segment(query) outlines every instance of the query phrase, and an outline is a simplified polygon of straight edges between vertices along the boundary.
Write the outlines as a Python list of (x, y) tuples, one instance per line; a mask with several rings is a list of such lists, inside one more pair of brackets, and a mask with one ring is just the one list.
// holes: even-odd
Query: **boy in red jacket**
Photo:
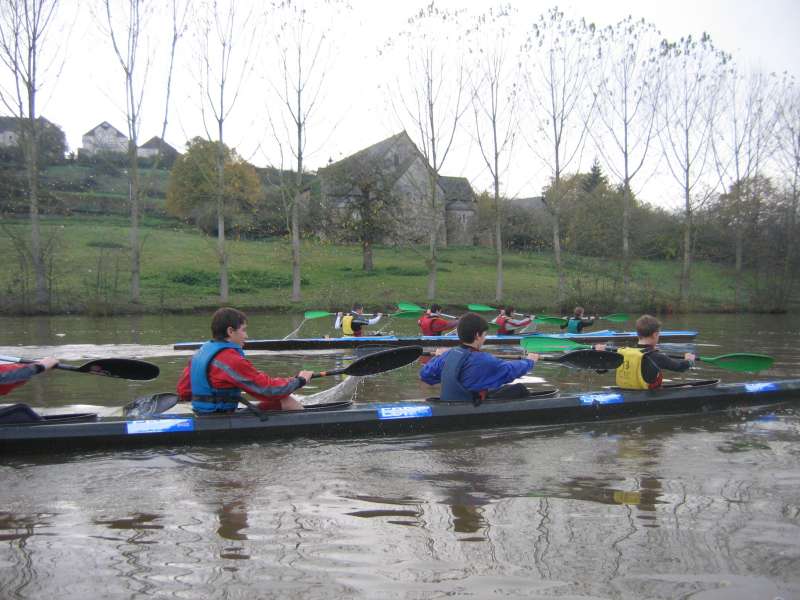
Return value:
[(242, 349), (247, 338), (247, 316), (234, 308), (221, 308), (213, 314), (211, 327), (213, 339), (207, 342), (197, 351), (184, 371), (177, 385), (177, 392), (182, 400), (191, 400), (193, 411), (200, 413), (229, 412), (236, 409), (242, 391), (246, 392), (259, 400), (259, 407), (264, 410), (303, 410), (303, 405), (289, 395), (304, 385), (311, 379), (312, 371), (304, 370), (294, 377), (286, 378), (274, 378), (258, 370), (245, 357)]

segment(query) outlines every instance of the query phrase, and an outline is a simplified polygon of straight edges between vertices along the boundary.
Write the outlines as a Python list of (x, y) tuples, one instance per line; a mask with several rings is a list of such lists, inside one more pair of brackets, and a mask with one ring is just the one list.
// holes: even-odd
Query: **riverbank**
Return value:
[[(42, 235), (48, 246), (48, 274), (52, 288), (49, 312), (55, 314), (187, 313), (219, 306), (216, 239), (171, 220), (147, 218), (141, 227), (141, 302), (134, 305), (128, 301), (130, 279), (129, 232), (126, 219), (119, 217), (44, 218)], [(229, 240), (230, 304), (250, 311), (269, 310), (342, 309), (359, 300), (374, 310), (390, 310), (397, 301), (425, 303), (427, 283), (426, 248), (376, 247), (374, 253), (375, 271), (368, 273), (361, 270), (361, 247), (330, 244), (308, 239), (302, 243), (302, 302), (291, 303), (291, 250), (287, 239)], [(494, 304), (496, 271), (494, 250), (483, 246), (441, 249), (438, 276), (438, 302), (455, 307), (470, 303)], [(504, 259), (505, 287), (504, 301), (526, 311), (560, 312), (555, 305), (557, 278), (552, 252), (507, 252)], [(580, 303), (593, 312), (614, 312), (621, 307), (621, 262), (566, 254), (565, 260), (568, 297), (564, 309)], [(28, 313), (32, 304), (32, 275), (22, 261), (21, 240), (27, 240), (29, 226), (26, 220), (1, 219), (0, 249), (7, 262), (0, 276), (0, 301), (6, 314)], [(637, 260), (633, 266), (632, 303), (628, 311), (668, 313), (676, 308), (680, 267), (679, 262)], [(694, 265), (691, 312), (728, 312), (733, 310), (733, 268), (701, 262)]]

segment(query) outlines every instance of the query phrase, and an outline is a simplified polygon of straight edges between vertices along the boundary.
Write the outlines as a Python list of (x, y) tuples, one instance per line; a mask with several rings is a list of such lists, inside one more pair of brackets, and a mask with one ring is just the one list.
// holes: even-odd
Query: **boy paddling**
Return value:
[(256, 369), (252, 363), (246, 359), (242, 348), (247, 338), (247, 316), (234, 308), (221, 308), (213, 314), (211, 326), (213, 339), (203, 344), (190, 361), (189, 365), (185, 368), (177, 385), (177, 392), (182, 401), (191, 401), (193, 410), (200, 413), (230, 412), (235, 410), (242, 392), (247, 392), (259, 400), (259, 407), (263, 410), (303, 410), (303, 405), (289, 395), (304, 385), (311, 379), (312, 371), (304, 370), (294, 377), (284, 378), (274, 378)]
[(442, 309), (439, 304), (433, 303), (430, 307), (418, 321), (419, 326), (422, 334), (426, 336), (438, 336), (447, 331), (456, 328), (458, 324), (458, 319), (449, 319), (440, 313)]
[(420, 380), (431, 385), (441, 383), (441, 399), (445, 401), (469, 401), (476, 402), (484, 399), (488, 396), (509, 398), (524, 397), (528, 391), (523, 385), (511, 386), (505, 385), (527, 373), (532, 369), (539, 358), (538, 354), (530, 353), (521, 360), (502, 360), (481, 351), (488, 332), (488, 324), (484, 318), (474, 313), (465, 313), (458, 322), (458, 334), (461, 345), (448, 350), (439, 349), (436, 356), (420, 370)]
[(595, 317), (584, 317), (584, 308), (579, 306), (574, 309), (573, 316), (568, 319), (566, 323), (560, 326), (561, 330), (566, 328), (568, 333), (577, 334), (581, 333), (584, 328), (594, 325)]
[(334, 328), (342, 330), (344, 336), (360, 337), (363, 336), (363, 328), (366, 326), (377, 324), (382, 317), (382, 313), (377, 313), (374, 318), (370, 319), (363, 315), (364, 309), (363, 304), (357, 303), (353, 305), (351, 312), (345, 314), (337, 312)]
[(498, 326), (497, 335), (514, 335), (518, 334), (532, 323), (532, 318), (529, 314), (521, 319), (514, 319), (515, 307), (509, 305), (501, 310), (495, 322)]
[(595, 344), (595, 350), (611, 350), (623, 355), (625, 361), (616, 371), (616, 385), (624, 389), (657, 389), (662, 385), (663, 379), (662, 369), (679, 372), (684, 372), (692, 367), (696, 358), (694, 353), (684, 353), (684, 360), (675, 360), (656, 348), (660, 334), (661, 324), (658, 319), (650, 315), (643, 315), (636, 322), (636, 328), (638, 339), (637, 347), (625, 348), (611, 348), (604, 344)]

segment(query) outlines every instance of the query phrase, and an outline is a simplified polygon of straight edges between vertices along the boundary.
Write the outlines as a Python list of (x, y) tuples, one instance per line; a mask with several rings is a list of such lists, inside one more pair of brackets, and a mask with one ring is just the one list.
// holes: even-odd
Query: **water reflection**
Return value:
[(363, 502), (394, 506), (415, 507), (412, 509), (405, 509), (389, 508), (358, 510), (345, 513), (346, 515), (367, 519), (380, 518), (391, 524), (411, 526), (422, 526), (424, 512), (421, 507), (422, 502), (418, 500), (389, 498), (370, 496), (357, 496), (350, 499)]

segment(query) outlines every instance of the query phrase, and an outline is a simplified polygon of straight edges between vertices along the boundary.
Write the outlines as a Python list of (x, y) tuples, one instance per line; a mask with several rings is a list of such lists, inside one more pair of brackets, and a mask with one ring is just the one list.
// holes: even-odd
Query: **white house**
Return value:
[(108, 123), (104, 121), (86, 133), (82, 137), (82, 143), (81, 152), (91, 156), (101, 152), (127, 153), (128, 147), (128, 137)]

